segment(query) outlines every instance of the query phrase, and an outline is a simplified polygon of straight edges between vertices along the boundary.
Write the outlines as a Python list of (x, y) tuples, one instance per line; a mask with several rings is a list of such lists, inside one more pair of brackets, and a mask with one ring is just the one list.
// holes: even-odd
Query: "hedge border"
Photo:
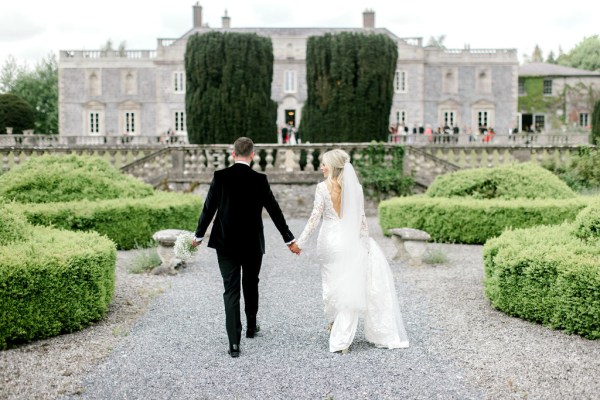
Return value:
[(37, 227), (26, 240), (0, 247), (0, 330), (0, 348), (4, 349), (15, 344), (57, 335), (61, 333), (79, 330), (93, 322), (101, 319), (107, 311), (114, 293), (116, 256), (116, 249), (113, 242), (93, 232), (87, 233), (63, 231), (46, 227)]
[(592, 202), (591, 198), (580, 197), (573, 199), (554, 200), (550, 199), (481, 200), (465, 198), (433, 198), (425, 196), (402, 197), (383, 201), (379, 205), (379, 222), (385, 234), (392, 228), (408, 227), (423, 230), (429, 233), (433, 240), (440, 242), (472, 244), (483, 244), (490, 238), (498, 236), (507, 228), (526, 228), (539, 225), (553, 225), (574, 220), (579, 212)]
[(24, 214), (29, 222), (35, 225), (51, 226), (74, 231), (95, 231), (107, 237), (115, 242), (119, 250), (127, 250), (152, 244), (152, 235), (157, 231), (165, 229), (173, 229), (194, 230), (202, 205), (202, 200), (198, 195), (164, 192), (157, 192), (152, 196), (135, 199), (116, 199), (96, 201), (84, 201), (57, 203), (31, 204), (12, 204), (11, 207)]
[(576, 333), (590, 339), (600, 339), (600, 245), (600, 241), (590, 244), (574, 237), (575, 224), (568, 223), (557, 226), (542, 226), (505, 232), (500, 236), (487, 242), (484, 247), (485, 292), (494, 307), (508, 314), (541, 324), (556, 329), (563, 329), (568, 333)]

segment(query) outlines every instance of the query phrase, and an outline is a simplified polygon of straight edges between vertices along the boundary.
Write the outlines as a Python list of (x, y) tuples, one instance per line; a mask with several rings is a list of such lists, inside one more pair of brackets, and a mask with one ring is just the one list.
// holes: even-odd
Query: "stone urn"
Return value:
[(184, 230), (170, 229), (159, 231), (153, 234), (153, 239), (158, 243), (157, 252), (162, 262), (160, 266), (156, 267), (152, 272), (154, 274), (167, 274), (172, 275), (177, 274), (176, 268), (185, 264), (183, 261), (175, 257), (174, 250), (174, 245), (179, 235), (190, 232)]
[(396, 246), (397, 252), (394, 258), (396, 260), (404, 260), (408, 259), (410, 266), (420, 266), (424, 264), (422, 259), (427, 249), (427, 242), (432, 239), (427, 232), (411, 228), (394, 228), (389, 231), (394, 239)]

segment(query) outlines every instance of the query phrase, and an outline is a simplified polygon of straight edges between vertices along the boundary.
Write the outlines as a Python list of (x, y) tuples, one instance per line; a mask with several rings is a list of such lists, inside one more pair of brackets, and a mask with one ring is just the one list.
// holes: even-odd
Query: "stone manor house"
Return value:
[(390, 117), (390, 125), (404, 125), (411, 130), (415, 127), (456, 126), (462, 131), (492, 126), (496, 132), (503, 133), (517, 126), (518, 77), (519, 71), (516, 49), (443, 49), (424, 46), (422, 38), (400, 38), (386, 28), (375, 28), (375, 11), (368, 10), (363, 12), (363, 28), (233, 28), (226, 12), (220, 28), (211, 28), (202, 22), (202, 7), (197, 4), (193, 6), (193, 27), (179, 38), (171, 39), (158, 38), (156, 50), (61, 50), (59, 60), (59, 133), (66, 136), (160, 136), (169, 131), (186, 138), (184, 54), (187, 40), (192, 35), (213, 31), (253, 33), (271, 38), (274, 52), (274, 63), (271, 96), (278, 103), (277, 126), (287, 124), (298, 126), (301, 120), (303, 105), (307, 98), (306, 67), (306, 45), (308, 37), (327, 33), (358, 32), (385, 34), (397, 42), (399, 53), (394, 81), (395, 89)]

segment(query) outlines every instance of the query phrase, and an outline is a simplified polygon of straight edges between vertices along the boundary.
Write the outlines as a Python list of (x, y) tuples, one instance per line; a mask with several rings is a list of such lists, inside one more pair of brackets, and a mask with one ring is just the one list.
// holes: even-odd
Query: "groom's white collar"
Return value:
[(243, 164), (249, 166), (251, 165), (247, 162), (243, 161), (236, 161), (235, 164), (239, 164), (237, 163)]

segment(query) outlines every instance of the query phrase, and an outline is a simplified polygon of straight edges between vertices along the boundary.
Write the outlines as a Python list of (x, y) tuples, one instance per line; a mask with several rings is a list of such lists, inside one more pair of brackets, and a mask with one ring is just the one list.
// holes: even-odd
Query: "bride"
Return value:
[(370, 238), (364, 211), (363, 191), (347, 153), (339, 149), (334, 149), (323, 154), (321, 169), (326, 179), (317, 185), (313, 210), (305, 228), (297, 242), (300, 249), (304, 249), (308, 240), (322, 219), (323, 221), (317, 241), (317, 253), (321, 269), (324, 306), (330, 332), (329, 351), (347, 353), (356, 333), (359, 317), (364, 316), (366, 340), (379, 347), (388, 348), (407, 348), (409, 344), (399, 307), (391, 270), (383, 253), (374, 240)]

